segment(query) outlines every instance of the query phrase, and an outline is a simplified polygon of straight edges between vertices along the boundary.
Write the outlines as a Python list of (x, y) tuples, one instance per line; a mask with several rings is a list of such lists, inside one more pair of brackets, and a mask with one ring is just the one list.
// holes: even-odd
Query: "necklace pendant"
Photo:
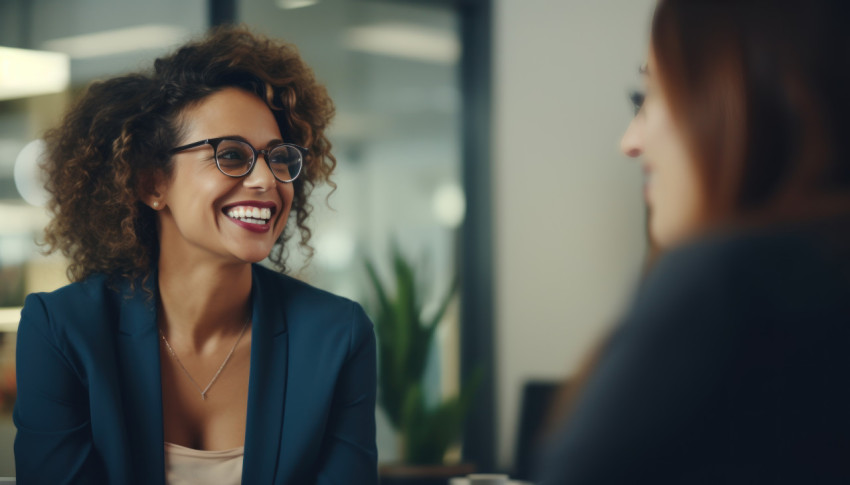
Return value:
[(203, 401), (207, 400), (206, 394), (218, 378), (233, 355), (238, 345), (245, 333), (251, 320), (250, 316), (243, 325), (242, 329), (232, 348), (219, 367), (215, 374), (203, 390), (195, 380), (180, 360), (170, 345), (161, 328), (159, 331), (162, 340), (172, 358), (173, 358), (193, 385), (200, 393)]

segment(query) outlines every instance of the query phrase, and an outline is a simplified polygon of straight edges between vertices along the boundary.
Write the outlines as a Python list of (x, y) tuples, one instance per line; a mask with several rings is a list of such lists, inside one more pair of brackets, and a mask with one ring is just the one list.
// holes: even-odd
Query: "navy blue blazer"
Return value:
[[(18, 331), (17, 356), (18, 396), (14, 412), (17, 483), (164, 484), (164, 449), (159, 337), (156, 319), (156, 298), (151, 298), (140, 284), (131, 289), (128, 280), (111, 287), (104, 276), (94, 276), (52, 292), (28, 295)], [(377, 453), (375, 441), (376, 356), (373, 326), (358, 304), (254, 264), (252, 295), (253, 316), (247, 420), (242, 481), (247, 484), (377, 484)], [(151, 277), (146, 288), (156, 293), (156, 277)]]

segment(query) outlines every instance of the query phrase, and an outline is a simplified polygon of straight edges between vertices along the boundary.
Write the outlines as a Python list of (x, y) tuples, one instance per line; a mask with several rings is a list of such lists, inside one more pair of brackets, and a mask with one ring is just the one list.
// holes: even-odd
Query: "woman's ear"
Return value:
[(160, 171), (144, 175), (140, 183), (140, 200), (154, 210), (159, 210), (165, 207), (165, 195), (167, 187), (166, 178)]

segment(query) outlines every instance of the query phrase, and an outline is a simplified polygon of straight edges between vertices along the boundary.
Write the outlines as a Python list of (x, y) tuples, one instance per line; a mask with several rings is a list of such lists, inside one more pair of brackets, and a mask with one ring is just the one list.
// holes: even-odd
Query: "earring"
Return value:
[(158, 201), (154, 201), (153, 204), (152, 203), (154, 209), (157, 209), (159, 207), (159, 203)]

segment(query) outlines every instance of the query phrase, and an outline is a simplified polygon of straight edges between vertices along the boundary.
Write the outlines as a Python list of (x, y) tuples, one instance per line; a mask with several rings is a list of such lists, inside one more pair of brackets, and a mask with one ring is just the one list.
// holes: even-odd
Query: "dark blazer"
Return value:
[[(133, 291), (126, 280), (113, 290), (104, 276), (94, 276), (53, 292), (28, 295), (18, 331), (17, 352), (18, 396), (13, 416), (17, 429), (15, 452), (18, 483), (164, 484), (164, 454), (159, 335), (156, 320), (156, 298), (151, 298), (139, 284)], [(377, 482), (377, 455), (375, 438), (376, 360), (375, 339), (371, 323), (359, 305), (254, 264), (252, 294), (253, 315), (247, 421), (244, 451), (243, 484), (373, 484)], [(155, 274), (145, 287), (155, 294)]]
[(544, 461), (540, 484), (598, 485), (621, 484), (850, 484), (850, 236), (850, 221), (847, 217), (812, 223), (788, 225), (710, 237), (673, 251), (661, 258), (647, 277), (624, 320), (609, 339), (564, 429), (552, 440)]

